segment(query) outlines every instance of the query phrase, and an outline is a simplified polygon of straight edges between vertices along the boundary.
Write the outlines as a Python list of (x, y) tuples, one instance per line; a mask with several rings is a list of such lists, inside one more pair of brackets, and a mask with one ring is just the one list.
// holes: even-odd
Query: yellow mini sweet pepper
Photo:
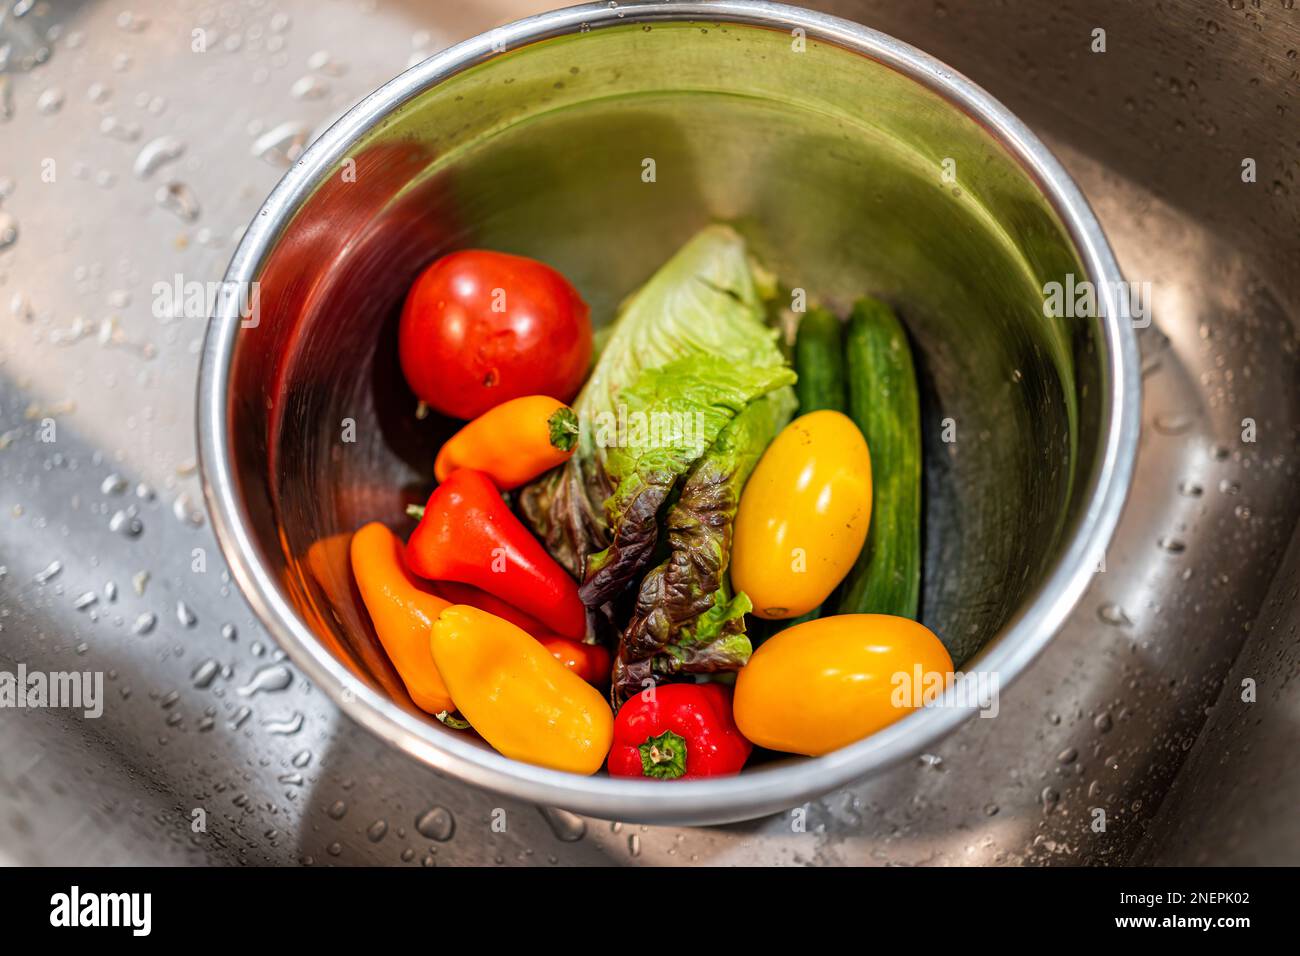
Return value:
[(550, 652), (524, 630), (494, 615), (466, 605), (453, 605), (444, 610), (433, 624), (431, 642), (432, 657), (462, 715), (484, 739), (503, 755), (531, 764), (587, 775), (600, 769), (612, 744), (613, 712), (601, 693), (558, 661)]

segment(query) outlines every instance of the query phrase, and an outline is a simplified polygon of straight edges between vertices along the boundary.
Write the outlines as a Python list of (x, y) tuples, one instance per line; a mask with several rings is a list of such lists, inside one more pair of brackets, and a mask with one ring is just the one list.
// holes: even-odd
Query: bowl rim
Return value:
[[(1082, 193), (1048, 149), (1020, 120), (971, 80), (914, 47), (855, 22), (793, 6), (761, 0), (707, 0), (703, 2), (640, 1), (616, 5), (593, 3), (541, 13), (480, 34), (421, 61), (364, 98), (311, 144), (270, 193), (233, 254), (205, 336), (198, 383), (197, 420), (202, 487), (217, 540), (242, 594), (262, 623), (297, 667), (359, 725), (433, 769), (502, 794), (608, 819), (667, 824), (703, 824), (746, 819), (797, 806), (811, 798), (912, 757), (974, 715), (972, 708), (925, 707), (871, 736), (827, 755), (731, 777), (679, 782), (666, 788), (661, 782), (578, 775), (521, 763), (432, 727), (356, 677), (323, 647), (259, 558), (250, 517), (233, 479), (228, 396), (234, 347), (241, 323), (238, 298), (225, 292), (252, 281), (303, 202), (356, 141), (401, 106), (446, 79), (526, 43), (618, 25), (675, 21), (722, 23), (805, 31), (806, 37), (868, 57), (920, 83), (979, 122), (1036, 184), (1068, 233), (1089, 279), (1115, 289), (1123, 278), (1103, 231)], [(979, 657), (980, 670), (996, 672), (1001, 687), (1008, 686), (1047, 645), (1083, 594), (1119, 520), (1133, 474), (1140, 423), (1140, 370), (1136, 337), (1123, 315), (1101, 314), (1102, 408), (1099, 450), (1069, 534), (1048, 573)]]

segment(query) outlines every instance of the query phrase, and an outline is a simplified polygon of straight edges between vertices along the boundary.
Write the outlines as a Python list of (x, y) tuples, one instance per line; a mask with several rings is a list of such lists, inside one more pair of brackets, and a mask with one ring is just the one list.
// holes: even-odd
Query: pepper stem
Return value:
[(661, 779), (675, 779), (680, 777), (686, 772), (687, 744), (685, 739), (671, 731), (666, 731), (660, 735), (649, 737), (639, 748), (642, 764), (643, 776)]
[(425, 512), (425, 505), (410, 504), (406, 508), (405, 512), (408, 516), (421, 521)]
[(554, 411), (548, 420), (549, 434), (549, 439), (552, 446), (561, 451), (570, 451), (575, 445), (578, 439), (580, 429), (577, 415), (572, 409), (566, 406), (561, 406)]

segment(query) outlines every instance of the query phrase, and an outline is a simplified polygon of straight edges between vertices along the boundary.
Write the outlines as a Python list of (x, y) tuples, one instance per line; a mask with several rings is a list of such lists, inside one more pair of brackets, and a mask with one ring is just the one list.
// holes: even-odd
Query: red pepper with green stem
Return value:
[(586, 611), (578, 595), (577, 584), (510, 510), (492, 481), (485, 473), (469, 469), (456, 469), (433, 491), (424, 509), (411, 509), (421, 520), (406, 544), (405, 558), (410, 569), (419, 576), (434, 581), (456, 581), (472, 585), (506, 601), (561, 636), (581, 639), (586, 632)]
[(608, 757), (608, 771), (613, 776), (644, 777), (668, 780), (739, 774), (753, 747), (737, 729), (732, 713), (730, 687), (716, 683), (694, 684), (662, 684), (646, 689), (628, 700), (616, 714), (614, 729), (614, 742)]

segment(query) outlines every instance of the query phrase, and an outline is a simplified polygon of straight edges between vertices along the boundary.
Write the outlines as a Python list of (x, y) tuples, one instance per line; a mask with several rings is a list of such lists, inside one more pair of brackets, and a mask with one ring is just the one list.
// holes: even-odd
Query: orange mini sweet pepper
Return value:
[(364, 526), (353, 535), (350, 548), (352, 570), (365, 605), (380, 641), (416, 705), (425, 711), (434, 714), (455, 710), (455, 705), (430, 653), (429, 636), (433, 622), (451, 604), (429, 591), (410, 571), (404, 562), (402, 541), (383, 524), (373, 522)]
[(517, 398), (493, 407), (470, 422), (443, 444), (435, 460), (435, 477), (442, 483), (456, 468), (469, 468), (487, 473), (499, 489), (505, 491), (517, 488), (543, 473), (567, 461), (573, 453), (578, 439), (578, 420), (576, 414), (562, 402), (548, 396), (534, 395)]

